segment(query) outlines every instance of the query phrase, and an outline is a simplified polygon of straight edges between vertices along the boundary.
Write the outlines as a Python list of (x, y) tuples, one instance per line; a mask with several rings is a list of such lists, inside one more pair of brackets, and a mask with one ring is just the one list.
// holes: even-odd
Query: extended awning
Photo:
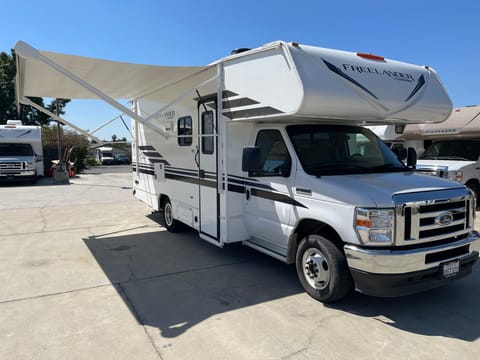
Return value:
[[(214, 80), (217, 76), (216, 66), (159, 66), (135, 64), (97, 59), (38, 50), (24, 42), (20, 41), (14, 46), (17, 59), (16, 89), (17, 103), (28, 103), (26, 96), (37, 97), (63, 98), (76, 99), (102, 99), (133, 119), (156, 131), (166, 135), (165, 130), (148, 121), (121, 104), (116, 100), (149, 99), (153, 99), (165, 104), (172, 102), (182, 93), (194, 92), (195, 88)], [(179, 87), (178, 91), (166, 92), (161, 90), (168, 86), (174, 89), (176, 83)]]

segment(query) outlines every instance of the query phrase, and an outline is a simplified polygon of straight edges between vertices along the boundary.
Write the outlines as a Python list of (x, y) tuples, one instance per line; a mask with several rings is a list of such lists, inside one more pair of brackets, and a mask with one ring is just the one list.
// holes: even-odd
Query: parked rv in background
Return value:
[(424, 150), (424, 140), (404, 140), (404, 133), (406, 126), (416, 126), (414, 125), (397, 124), (393, 125), (381, 125), (365, 126), (372, 131), (391, 149), (397, 154), (404, 154), (401, 157), (403, 161), (405, 161), (408, 148), (413, 148), (418, 156), (422, 154)]
[(20, 120), (8, 120), (6, 125), (0, 125), (0, 180), (9, 180), (28, 181), (35, 182), (38, 176), (44, 176), (43, 150), (41, 130), (41, 126), (24, 126)]
[(480, 106), (469, 106), (454, 109), (450, 116), (446, 121), (436, 124), (422, 124), (408, 125), (405, 129), (403, 137), (406, 141), (422, 141), (429, 145), (419, 157), (417, 164), (417, 170), (424, 173), (438, 176), (464, 184), (474, 192), (478, 202), (480, 190)]
[(115, 161), (112, 147), (100, 147), (96, 149), (96, 161), (102, 165), (113, 165)]

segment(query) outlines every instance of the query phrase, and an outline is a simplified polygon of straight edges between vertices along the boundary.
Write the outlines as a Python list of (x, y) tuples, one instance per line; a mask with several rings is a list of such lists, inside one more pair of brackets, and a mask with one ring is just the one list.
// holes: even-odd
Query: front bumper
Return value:
[[(474, 231), (465, 239), (450, 244), (423, 248), (405, 250), (377, 249), (364, 248), (349, 244), (344, 247), (345, 253), (357, 290), (370, 295), (379, 296), (399, 296), (417, 292), (436, 287), (452, 280), (467, 276), (471, 271), (473, 265), (478, 258), (480, 247), (480, 234)], [(460, 261), (460, 270), (454, 277), (444, 279), (441, 275), (441, 264), (456, 259)]]

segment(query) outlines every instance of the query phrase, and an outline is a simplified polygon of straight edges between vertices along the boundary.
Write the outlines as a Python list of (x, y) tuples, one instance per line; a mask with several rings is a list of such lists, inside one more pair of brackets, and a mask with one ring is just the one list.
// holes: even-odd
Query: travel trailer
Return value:
[(480, 193), (480, 106), (470, 106), (455, 109), (446, 121), (439, 124), (428, 124), (408, 125), (403, 136), (408, 141), (421, 141), (431, 143), (419, 157), (417, 164), (417, 170), (427, 174), (439, 176), (465, 185), (474, 192), (477, 203)]
[[(19, 72), (17, 96), (22, 103), (28, 95), (75, 98), (99, 97), (133, 119), (132, 163), (134, 195), (156, 211), (161, 211), (167, 230), (174, 232), (186, 225), (198, 231), (199, 237), (220, 247), (239, 242), (290, 264), (295, 264), (299, 279), (308, 294), (319, 301), (330, 302), (342, 299), (353, 289), (375, 296), (398, 296), (429, 289), (468, 275), (478, 257), (480, 238), (474, 230), (474, 198), (464, 185), (443, 179), (414, 173), (412, 158), (406, 167), (375, 134), (363, 126), (368, 125), (442, 122), (451, 112), (451, 102), (434, 70), (386, 59), (380, 56), (327, 49), (279, 41), (228, 56), (204, 67), (149, 67), (39, 51), (20, 41), (15, 48)], [(132, 109), (127, 109), (114, 99), (132, 98)], [(69, 83), (58, 81), (63, 75), (73, 81)]]
[(24, 126), (20, 120), (8, 120), (6, 124), (0, 126), (0, 180), (36, 182), (38, 176), (44, 176), (43, 150), (41, 130), (41, 126)]

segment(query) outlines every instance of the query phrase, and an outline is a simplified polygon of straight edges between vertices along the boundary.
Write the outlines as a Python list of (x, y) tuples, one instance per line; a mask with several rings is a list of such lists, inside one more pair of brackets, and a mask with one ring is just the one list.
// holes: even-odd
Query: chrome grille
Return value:
[[(472, 230), (474, 213), (473, 206), (474, 202), (469, 192), (465, 189), (451, 189), (453, 190), (427, 192), (410, 194), (404, 194), (394, 197), (396, 204), (396, 244), (401, 246), (440, 241), (455, 241), (459, 240), (466, 234)], [(425, 198), (421, 200), (423, 194)]]
[(0, 174), (7, 175), (13, 175), (20, 174), (22, 169), (24, 169), (24, 163), (22, 162), (1, 162), (0, 165)]

